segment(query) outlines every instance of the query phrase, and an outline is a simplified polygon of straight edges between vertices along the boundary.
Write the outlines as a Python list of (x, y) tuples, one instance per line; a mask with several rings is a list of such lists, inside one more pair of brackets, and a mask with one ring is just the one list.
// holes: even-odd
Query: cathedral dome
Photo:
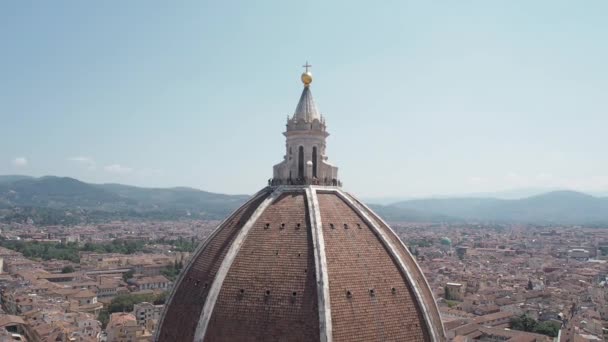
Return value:
[(274, 167), (274, 176), (265, 187), (227, 218), (198, 248), (177, 281), (161, 318), (156, 337), (157, 341), (445, 341), (443, 328), (432, 293), (417, 263), (397, 236), (383, 220), (355, 197), (341, 189), (336, 167), (326, 163), (324, 142), (328, 134), (318, 134), (310, 125), (309, 139), (302, 139), (303, 130), (290, 131), (288, 123), (286, 160)]

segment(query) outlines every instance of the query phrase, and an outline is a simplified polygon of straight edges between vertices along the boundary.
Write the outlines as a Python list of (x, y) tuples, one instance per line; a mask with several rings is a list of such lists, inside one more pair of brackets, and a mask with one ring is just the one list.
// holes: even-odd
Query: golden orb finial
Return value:
[(301, 74), (301, 79), (305, 86), (308, 86), (312, 81), (312, 74), (309, 72), (305, 72)]
[(312, 67), (312, 65), (309, 65), (308, 60), (305, 65), (303, 67), (305, 68), (305, 72), (301, 74), (301, 79), (305, 86), (308, 86), (312, 81), (312, 74), (309, 70), (310, 67)]

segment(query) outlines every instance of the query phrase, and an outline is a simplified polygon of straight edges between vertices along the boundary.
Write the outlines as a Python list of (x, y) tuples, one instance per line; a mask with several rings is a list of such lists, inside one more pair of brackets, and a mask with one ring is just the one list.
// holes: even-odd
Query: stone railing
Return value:
[(268, 186), (289, 185), (309, 185), (332, 186), (336, 186), (341, 187), (342, 185), (341, 181), (337, 179), (330, 179), (326, 178), (322, 179), (314, 178), (279, 179), (276, 178), (272, 178), (268, 180)]

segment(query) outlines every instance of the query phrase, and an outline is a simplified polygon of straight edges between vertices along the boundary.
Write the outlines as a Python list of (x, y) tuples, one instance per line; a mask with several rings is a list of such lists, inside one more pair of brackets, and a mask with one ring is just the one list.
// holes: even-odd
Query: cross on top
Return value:
[(310, 67), (311, 67), (313, 66), (309, 64), (307, 60), (306, 63), (306, 64), (301, 67), (304, 67), (305, 68), (305, 72), (308, 72)]

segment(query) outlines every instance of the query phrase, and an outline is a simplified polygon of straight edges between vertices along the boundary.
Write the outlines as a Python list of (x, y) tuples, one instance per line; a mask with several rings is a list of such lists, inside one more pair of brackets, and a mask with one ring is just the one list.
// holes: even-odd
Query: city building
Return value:
[(152, 336), (147, 331), (145, 328), (138, 325), (134, 315), (130, 313), (112, 313), (106, 328), (107, 338), (107, 342), (127, 342), (150, 341)]
[(169, 289), (172, 283), (165, 277), (161, 275), (156, 275), (158, 276), (142, 277), (133, 281), (133, 282), (139, 291), (146, 290), (154, 290), (159, 289), (164, 291)]
[(146, 327), (149, 331), (154, 331), (157, 324), (160, 318), (164, 305), (155, 305), (151, 303), (146, 302), (134, 304), (133, 313), (137, 321), (138, 325)]
[(450, 283), (450, 282), (446, 284), (445, 289), (445, 298), (449, 300), (461, 301), (463, 300), (464, 292), (465, 287), (462, 284), (458, 283)]

